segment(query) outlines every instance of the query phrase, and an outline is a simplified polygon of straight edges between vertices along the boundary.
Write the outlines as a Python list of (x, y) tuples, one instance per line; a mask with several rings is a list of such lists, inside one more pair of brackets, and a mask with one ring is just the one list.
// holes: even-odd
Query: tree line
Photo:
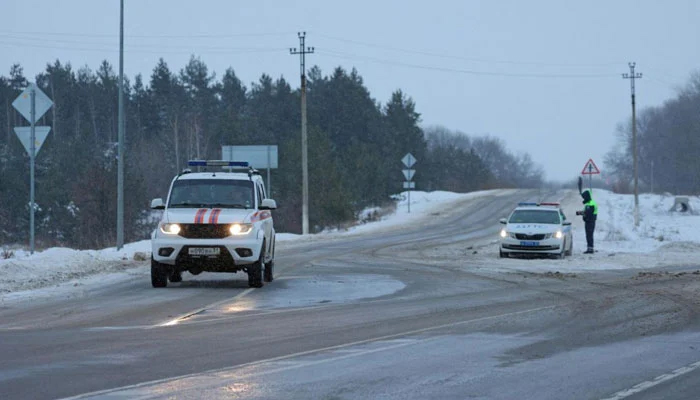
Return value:
[[(414, 101), (399, 89), (383, 104), (373, 98), (356, 69), (349, 71), (339, 67), (326, 76), (317, 66), (309, 69), (307, 84), (310, 203), (310, 224), (313, 231), (348, 223), (366, 206), (387, 204), (391, 195), (402, 191), (401, 157), (409, 151), (419, 160), (415, 179), (418, 190), (447, 190), (462, 192), (498, 187), (535, 186), (542, 184), (542, 170), (526, 155), (512, 155), (501, 140), (489, 137), (472, 137), (440, 127), (423, 128)], [(184, 168), (188, 159), (220, 159), (222, 145), (278, 145), (279, 167), (271, 172), (271, 196), (281, 205), (274, 218), (279, 232), (300, 232), (301, 222), (301, 183), (300, 92), (284, 79), (264, 75), (246, 87), (230, 67), (219, 80), (201, 59), (194, 57), (177, 73), (161, 58), (148, 78), (138, 75), (125, 81), (126, 139), (125, 174), (125, 235), (127, 241), (145, 239), (155, 224), (148, 206), (152, 198), (165, 196), (173, 176)], [(57, 60), (33, 79), (55, 104), (36, 124), (51, 126), (51, 132), (36, 159), (36, 232), (38, 246), (103, 247), (115, 244), (116, 228), (118, 75), (106, 60), (94, 71), (87, 67), (76, 69)], [(0, 243), (25, 243), (29, 216), (29, 179), (28, 156), (12, 129), (27, 124), (11, 104), (29, 82), (20, 65), (12, 65), (8, 76), (0, 76), (0, 126), (5, 132), (0, 139)]]
[[(684, 87), (680, 88), (675, 96), (659, 106), (647, 108), (638, 112), (637, 121), (638, 177), (641, 191), (670, 192), (676, 194), (700, 194), (700, 160), (697, 156), (700, 152), (700, 73), (694, 73)], [(606, 156), (605, 161), (608, 168), (612, 170), (615, 178), (614, 187), (616, 191), (629, 193), (632, 189), (633, 173), (632, 121), (619, 124), (616, 130), (617, 144)]]

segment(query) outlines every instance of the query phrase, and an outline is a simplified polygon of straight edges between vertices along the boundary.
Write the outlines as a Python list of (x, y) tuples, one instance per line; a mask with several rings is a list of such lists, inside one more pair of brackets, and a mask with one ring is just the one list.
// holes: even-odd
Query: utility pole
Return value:
[(642, 79), (642, 73), (635, 73), (635, 62), (628, 63), (630, 70), (629, 74), (626, 73), (622, 74), (623, 79), (630, 79), (631, 85), (632, 122), (632, 136), (633, 158), (634, 188), (634, 219), (635, 227), (639, 227), (639, 210), (638, 187), (637, 149), (636, 136), (636, 114), (635, 91), (635, 79)]
[(306, 87), (305, 64), (305, 55), (314, 53), (314, 47), (305, 47), (305, 32), (300, 32), (298, 35), (300, 42), (300, 47), (298, 51), (296, 48), (290, 48), (290, 54), (294, 55), (299, 54), (300, 58), (301, 86), (301, 130), (302, 152), (302, 168), (303, 180), (302, 184), (303, 188), (302, 205), (302, 234), (306, 236), (309, 232), (308, 203), (309, 205), (308, 192), (308, 163), (307, 140), (307, 127), (306, 104)]
[(125, 135), (124, 112), (123, 83), (124, 79), (123, 74), (123, 37), (124, 5), (124, 0), (120, 0), (120, 33), (119, 56), (119, 83), (118, 87), (119, 91), (118, 98), (118, 165), (117, 222), (117, 242), (116, 246), (119, 251), (124, 247), (124, 155), (124, 139)]

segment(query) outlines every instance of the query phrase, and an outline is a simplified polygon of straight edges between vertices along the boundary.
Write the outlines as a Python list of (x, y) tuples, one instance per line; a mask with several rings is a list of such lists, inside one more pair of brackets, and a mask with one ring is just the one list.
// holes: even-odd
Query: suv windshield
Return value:
[(245, 180), (217, 179), (179, 179), (174, 182), (169, 200), (168, 207), (175, 208), (216, 208), (250, 208), (254, 207), (254, 199), (253, 182)]
[(510, 223), (528, 223), (551, 224), (559, 224), (561, 223), (559, 211), (554, 210), (515, 210), (508, 221)]

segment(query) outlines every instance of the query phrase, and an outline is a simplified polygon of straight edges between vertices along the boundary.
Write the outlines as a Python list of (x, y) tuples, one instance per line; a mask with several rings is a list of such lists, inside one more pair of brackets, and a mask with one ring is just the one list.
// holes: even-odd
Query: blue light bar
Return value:
[(518, 206), (537, 206), (538, 204), (539, 203), (529, 202), (520, 202), (519, 201)]
[(249, 163), (244, 161), (236, 161), (214, 160), (188, 160), (188, 166), (206, 167), (207, 166), (236, 167), (241, 167), (245, 168), (249, 167)]

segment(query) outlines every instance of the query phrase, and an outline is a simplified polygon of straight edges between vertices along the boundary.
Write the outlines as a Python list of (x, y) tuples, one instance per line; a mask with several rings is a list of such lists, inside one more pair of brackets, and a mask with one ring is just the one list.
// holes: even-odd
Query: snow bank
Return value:
[(110, 248), (99, 250), (77, 250), (66, 248), (52, 248), (32, 254), (23, 250), (15, 250), (12, 258), (0, 260), (0, 293), (5, 293), (42, 287), (99, 274), (112, 273), (143, 265), (145, 260), (150, 260), (150, 239), (128, 244), (121, 250)]

